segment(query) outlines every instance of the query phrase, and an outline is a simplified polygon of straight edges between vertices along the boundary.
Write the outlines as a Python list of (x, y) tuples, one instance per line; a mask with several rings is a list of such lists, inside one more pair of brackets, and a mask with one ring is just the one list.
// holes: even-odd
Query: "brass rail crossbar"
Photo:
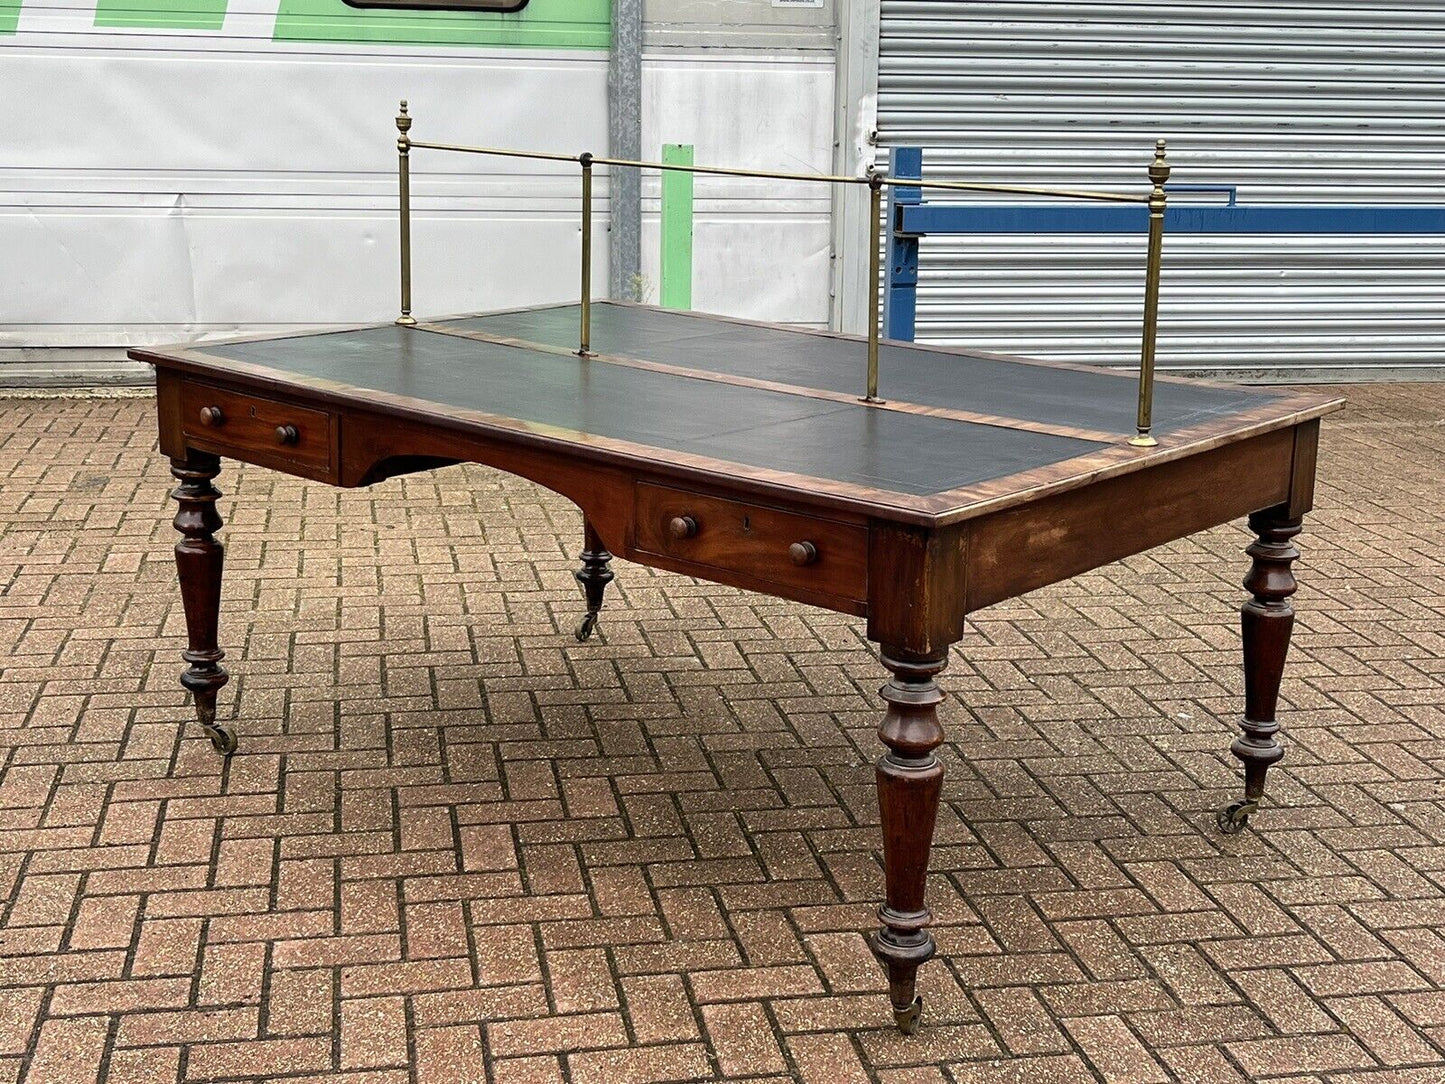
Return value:
[(404, 99), (395, 120), (398, 133), (401, 267), (401, 312), (395, 323), (410, 326), (416, 323), (412, 314), (409, 152), (414, 148), (518, 159), (574, 163), (580, 167), (582, 182), (582, 247), (579, 357), (593, 357), (590, 346), (593, 167), (604, 166), (747, 178), (867, 186), (870, 190), (869, 306), (866, 391), (860, 401), (879, 404), (878, 389), (879, 312), (882, 211), (881, 192), (887, 186), (1112, 202), (1146, 204), (1149, 211), (1144, 314), (1141, 342), (1136, 433), (1127, 440), (1130, 445), (1149, 448), (1159, 443), (1151, 433), (1153, 384), (1158, 332), (1158, 304), (1166, 198), (1164, 186), (1170, 174), (1164, 139), (1158, 140), (1148, 174), (1153, 189), (1147, 194), (966, 182), (892, 178), (878, 173), (854, 176), (749, 169), (599, 157), (589, 153), (569, 154), (411, 140), (409, 133), (413, 122)]

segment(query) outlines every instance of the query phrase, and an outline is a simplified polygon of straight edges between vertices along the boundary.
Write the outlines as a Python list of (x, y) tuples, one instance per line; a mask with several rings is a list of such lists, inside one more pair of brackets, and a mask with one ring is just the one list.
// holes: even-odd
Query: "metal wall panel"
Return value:
[[(953, 3), (936, 0), (882, 0), (878, 141), (924, 147), (925, 175), (936, 178), (1144, 188), (1153, 139), (1168, 137), (1175, 182), (1237, 184), (1241, 203), (1445, 204), (1445, 0), (1340, 6), (1313, 2)], [(1166, 237), (1160, 364), (1162, 368), (1331, 376), (1445, 365), (1445, 236), (1191, 237)], [(1145, 248), (1141, 237), (961, 237), (924, 239), (919, 297), (919, 338), (1096, 363), (1136, 362)]]

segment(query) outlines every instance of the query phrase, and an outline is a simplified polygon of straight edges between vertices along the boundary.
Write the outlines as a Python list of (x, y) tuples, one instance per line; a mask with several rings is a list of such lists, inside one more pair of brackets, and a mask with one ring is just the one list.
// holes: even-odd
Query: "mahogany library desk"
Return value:
[(855, 387), (866, 345), (861, 339), (621, 303), (596, 303), (591, 316), (593, 357), (576, 354), (576, 304), (424, 322), (130, 352), (157, 368), (160, 445), (178, 481), (177, 556), (189, 641), (181, 683), (193, 694), (200, 724), (222, 754), (237, 748), (234, 731), (217, 720), (216, 695), (227, 679), (217, 633), (222, 567), (215, 479), (223, 456), (349, 488), (463, 461), (484, 463), (535, 481), (575, 501), (586, 518), (579, 579), (588, 612), (576, 634), (584, 639), (595, 625), (614, 554), (648, 565), (862, 617), (887, 669), (877, 777), (887, 887), (872, 948), (888, 972), (894, 1016), (908, 1032), (918, 1023), (915, 972), (935, 952), (923, 890), (942, 779), (939, 675), (969, 612), (1246, 514), (1254, 534), (1242, 621), (1246, 695), (1240, 735), (1230, 748), (1244, 766), (1244, 796), (1218, 813), (1220, 828), (1237, 832), (1262, 799), (1267, 768), (1281, 757), (1275, 705), (1292, 624), (1294, 539), (1312, 502), (1319, 418), (1342, 404), (1318, 395), (1160, 379), (1154, 401), (1156, 448), (1133, 447), (1135, 380), (1131, 374), (884, 342), (878, 403), (860, 402)]

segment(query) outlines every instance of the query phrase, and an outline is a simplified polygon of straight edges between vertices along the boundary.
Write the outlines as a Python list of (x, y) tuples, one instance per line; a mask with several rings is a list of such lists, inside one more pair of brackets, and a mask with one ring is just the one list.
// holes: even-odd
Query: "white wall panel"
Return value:
[[(879, 89), (879, 137), (885, 145), (924, 145), (925, 172), (935, 178), (1143, 188), (1153, 139), (1168, 137), (1175, 182), (1237, 184), (1242, 203), (1445, 203), (1445, 48), (1445, 1), (1340, 5), (1302, 0), (1271, 2), (946, 2), (935, 0), (883, 0)], [(1160, 365), (1171, 368), (1348, 372), (1355, 368), (1445, 365), (1445, 236), (1194, 237), (1178, 234), (1166, 237)], [(919, 338), (1101, 363), (1135, 363), (1142, 290), (1142, 237), (939, 237), (922, 242)]]
[[(398, 304), (396, 222), (392, 213), (173, 212), (14, 214), (0, 217), (0, 230), (25, 254), (16, 292), (6, 294), (7, 322), (0, 344), (20, 348), (50, 339), (53, 345), (124, 346), (326, 323), (362, 323), (390, 318)], [(580, 240), (574, 217), (452, 214), (414, 217), (414, 300), (417, 313), (441, 314), (575, 299)], [(594, 249), (594, 277), (605, 272), (606, 245)], [(53, 321), (60, 305), (71, 315), (62, 326)]]
[[(107, 348), (388, 318), (397, 304), (395, 102), (411, 101), (415, 138), (577, 151), (606, 149), (606, 54), (280, 43), (269, 40), (276, 0), (232, 0), (222, 32), (113, 31), (93, 28), (94, 8), (76, 0), (24, 6), (20, 34), (0, 43), (0, 99), (26, 103), (23, 121), (11, 125), (0, 171), (0, 249), (15, 256), (0, 263), (0, 359), (35, 361), (34, 347)], [(443, 313), (572, 299), (577, 291), (579, 185), (575, 168), (416, 151), (412, 158), (417, 313)], [(831, 154), (832, 58), (814, 53), (771, 54), (733, 50), (666, 49), (647, 57), (644, 80), (645, 148), (653, 156), (665, 141), (695, 143), (698, 161), (829, 172)], [(757, 318), (827, 323), (830, 197), (826, 187), (698, 178), (694, 302), (699, 308)], [(655, 174), (644, 182), (645, 274), (657, 298), (659, 185)], [(605, 283), (606, 229), (598, 229), (594, 283)], [(599, 170), (595, 214), (606, 222), (607, 171)]]
[[(51, 170), (118, 168), (149, 173), (185, 170), (318, 175), (361, 170), (392, 174), (395, 169), (394, 116), (398, 99), (408, 98), (417, 121), (413, 137), (473, 142), (527, 138), (531, 147), (571, 149), (606, 139), (605, 62), (481, 59), (432, 59), (282, 53), (89, 51), (59, 56), (49, 51), (27, 52), (12, 46), (5, 49), (0, 74), (7, 101), (24, 102), (23, 120), (7, 128), (6, 167)], [(531, 169), (529, 165), (432, 153), (417, 170), (491, 174)], [(566, 110), (547, 105), (560, 97), (570, 103)]]
[[(832, 170), (833, 58), (687, 52), (644, 57), (643, 145), (645, 157), (658, 157), (663, 143), (692, 143), (697, 163), (825, 174)], [(695, 177), (694, 308), (748, 318), (827, 325), (829, 314), (831, 192), (826, 184), (701, 176)], [(643, 179), (643, 268), (656, 301), (659, 260), (660, 177), (651, 171)]]
[[(0, 99), (27, 103), (25, 121), (11, 126), (0, 181), (0, 247), (14, 256), (0, 264), (0, 347), (137, 345), (290, 326), (384, 320), (397, 305), (395, 107), (400, 97), (410, 98), (417, 138), (575, 150), (606, 147), (605, 60), (598, 57), (425, 55), (421, 57), (256, 47), (254, 51), (98, 48), (92, 31), (86, 47), (62, 51), (6, 46), (0, 66)], [(576, 295), (579, 202), (576, 170), (416, 150), (413, 161), (416, 310), (437, 313), (560, 300)], [(606, 183), (599, 185), (596, 214), (606, 221)], [(605, 269), (606, 237), (602, 230), (596, 255)]]

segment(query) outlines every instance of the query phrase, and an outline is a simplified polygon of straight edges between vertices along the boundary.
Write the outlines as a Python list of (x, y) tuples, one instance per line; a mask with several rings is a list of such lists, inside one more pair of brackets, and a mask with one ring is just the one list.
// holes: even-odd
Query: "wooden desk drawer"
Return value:
[(326, 412), (253, 395), (225, 390), (187, 381), (181, 391), (182, 428), (185, 435), (206, 448), (250, 462), (269, 464), (297, 464), (323, 476), (333, 474), (334, 417)]
[(709, 569), (725, 570), (747, 577), (848, 599), (866, 599), (867, 530), (863, 527), (640, 482), (636, 488), (635, 515), (636, 548)]

